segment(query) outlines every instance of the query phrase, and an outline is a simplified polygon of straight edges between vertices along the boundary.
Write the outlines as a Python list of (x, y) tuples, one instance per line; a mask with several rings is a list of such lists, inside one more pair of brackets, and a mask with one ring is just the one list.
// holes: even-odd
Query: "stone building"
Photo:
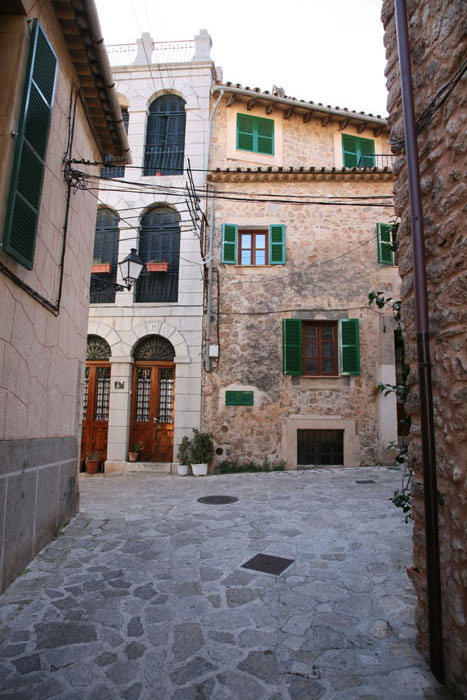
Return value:
[(72, 0), (34, 2), (30, 0), (3, 0), (0, 10), (0, 275), (0, 588), (2, 591), (76, 511), (78, 504), (78, 446), (80, 385), (85, 353), (89, 278), (97, 200), (87, 192), (73, 189), (74, 177), (65, 163), (70, 157), (94, 161), (109, 155), (122, 159), (128, 147), (116, 94), (108, 86), (112, 84), (109, 63), (99, 44), (100, 30), (93, 2), (82, 3)]
[(289, 469), (301, 465), (332, 464), (354, 465), (387, 463), (394, 457), (386, 447), (398, 437), (395, 399), (377, 392), (378, 382), (395, 384), (394, 320), (391, 313), (380, 314), (368, 306), (368, 294), (375, 289), (397, 299), (399, 280), (389, 225), (394, 213), (392, 205), (393, 174), (386, 122), (383, 118), (284, 97), (283, 91), (272, 93), (219, 82), (213, 90), (213, 121), (209, 179), (213, 207), (209, 221), (213, 234), (212, 303), (208, 303), (203, 388), (204, 427), (214, 434), (218, 460), (285, 461)]
[[(407, 2), (416, 119), (431, 105), (430, 116), (420, 133), (418, 145), (424, 226), (430, 329), (438, 490), (443, 494), (444, 503), (439, 508), (442, 603), (446, 681), (458, 687), (462, 698), (467, 695), (467, 588), (466, 567), (467, 545), (467, 387), (466, 328), (467, 320), (465, 215), (466, 195), (464, 182), (466, 141), (465, 126), (465, 60), (467, 45), (465, 30), (467, 15), (465, 3), (420, 0)], [(409, 463), (415, 468), (413, 513), (414, 523), (414, 566), (419, 575), (413, 578), (418, 599), (416, 613), (419, 647), (427, 650), (427, 615), (424, 520), (424, 510), (422, 490), (422, 466), (414, 293), (407, 177), (404, 154), (396, 160), (395, 209), (401, 218), (399, 268), (402, 279), (402, 315), (406, 360), (410, 367), (410, 392), (407, 406), (412, 422), (409, 445)], [(388, 110), (392, 141), (398, 142), (403, 136), (403, 126), (393, 3), (385, 0), (382, 13), (387, 51)]]
[[(203, 299), (203, 269), (199, 230), (194, 226), (187, 204), (187, 166), (191, 164), (194, 186), (200, 188), (204, 183), (208, 141), (210, 91), (216, 74), (210, 57), (211, 39), (204, 29), (193, 41), (156, 44), (147, 33), (133, 45), (107, 47), (132, 151), (133, 166), (128, 168), (107, 164), (102, 172), (94, 249), (95, 264), (106, 264), (106, 272), (96, 267), (91, 280), (88, 347), (82, 437), (82, 457), (94, 450), (98, 451), (108, 473), (129, 469), (128, 453), (139, 441), (143, 446), (137, 468), (150, 462), (152, 470), (170, 471), (182, 436), (201, 425), (201, 354)], [(117, 264), (131, 249), (135, 248), (145, 265), (142, 275), (131, 291), (116, 291), (104, 280), (117, 281)]]

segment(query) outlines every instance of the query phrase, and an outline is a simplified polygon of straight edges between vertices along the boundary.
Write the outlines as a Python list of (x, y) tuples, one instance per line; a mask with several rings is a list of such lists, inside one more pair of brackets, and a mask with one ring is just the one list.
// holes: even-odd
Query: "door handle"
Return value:
[(159, 419), (156, 417), (153, 418), (153, 423), (155, 424), (159, 423)]

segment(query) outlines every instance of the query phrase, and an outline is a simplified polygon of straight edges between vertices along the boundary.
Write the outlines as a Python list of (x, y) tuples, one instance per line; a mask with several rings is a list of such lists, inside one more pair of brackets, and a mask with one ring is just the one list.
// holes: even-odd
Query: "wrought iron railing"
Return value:
[(158, 273), (149, 273), (145, 270), (143, 270), (137, 283), (136, 287), (135, 302), (151, 302), (155, 303), (172, 302), (177, 302), (178, 298), (178, 272)]
[[(151, 65), (186, 62), (191, 61), (195, 53), (195, 44), (194, 40), (181, 40), (183, 41), (163, 42), (153, 42), (153, 49), (142, 53), (144, 59), (143, 64), (147, 62)], [(138, 48), (136, 43), (131, 44), (126, 44), (108, 45), (106, 48), (111, 66), (117, 66), (134, 65), (138, 54)]]
[(125, 166), (104, 166), (101, 170), (101, 177), (106, 179), (111, 178), (123, 178), (125, 173)]
[(184, 146), (169, 145), (147, 145), (145, 149), (144, 168), (144, 176), (172, 175), (183, 174)]
[(396, 156), (392, 154), (373, 154), (371, 155), (362, 155), (360, 159), (357, 167), (360, 168), (371, 167), (375, 167), (379, 169), (386, 168), (393, 168), (394, 161)]

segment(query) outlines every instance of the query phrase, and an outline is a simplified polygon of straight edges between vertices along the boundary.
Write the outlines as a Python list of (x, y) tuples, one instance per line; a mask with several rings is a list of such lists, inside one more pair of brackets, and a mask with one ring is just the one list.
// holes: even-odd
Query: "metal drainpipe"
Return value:
[[(206, 338), (205, 339), (205, 361), (206, 371), (211, 372), (211, 360), (209, 354), (209, 349), (211, 334), (211, 319), (213, 263), (212, 259), (213, 249), (214, 225), (214, 184), (207, 183), (211, 189), (210, 204), (209, 244), (208, 257), (208, 281), (207, 304)], [(221, 90), (220, 94), (212, 111), (209, 119), (207, 141), (207, 148), (205, 164), (206, 179), (208, 174), (209, 157), (212, 129), (212, 121), (225, 90)], [(208, 201), (206, 197), (206, 207)]]
[(395, 13), (402, 99), (411, 222), (415, 296), (418, 364), (420, 395), (421, 429), (422, 453), (423, 463), (427, 590), (430, 668), (439, 682), (444, 683), (441, 588), (438, 519), (437, 485), (431, 368), (429, 348), (429, 326), (424, 245), (423, 217), (422, 213), (417, 142), (414, 109), (406, 4), (405, 0), (395, 0)]

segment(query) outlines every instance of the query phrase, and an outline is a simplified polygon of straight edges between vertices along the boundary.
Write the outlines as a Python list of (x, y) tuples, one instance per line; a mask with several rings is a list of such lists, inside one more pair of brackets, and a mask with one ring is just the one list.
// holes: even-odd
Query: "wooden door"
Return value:
[(107, 454), (108, 423), (110, 391), (110, 378), (111, 368), (108, 362), (87, 361), (85, 372), (85, 385), (83, 411), (81, 449), (81, 457), (82, 461), (90, 452), (100, 452), (100, 459), (106, 459)]
[(134, 444), (140, 441), (144, 444), (140, 457), (140, 461), (157, 462), (173, 462), (173, 440), (174, 378), (175, 369), (173, 363), (167, 362), (143, 361), (136, 361), (133, 370), (131, 420), (129, 450), (133, 448)]

